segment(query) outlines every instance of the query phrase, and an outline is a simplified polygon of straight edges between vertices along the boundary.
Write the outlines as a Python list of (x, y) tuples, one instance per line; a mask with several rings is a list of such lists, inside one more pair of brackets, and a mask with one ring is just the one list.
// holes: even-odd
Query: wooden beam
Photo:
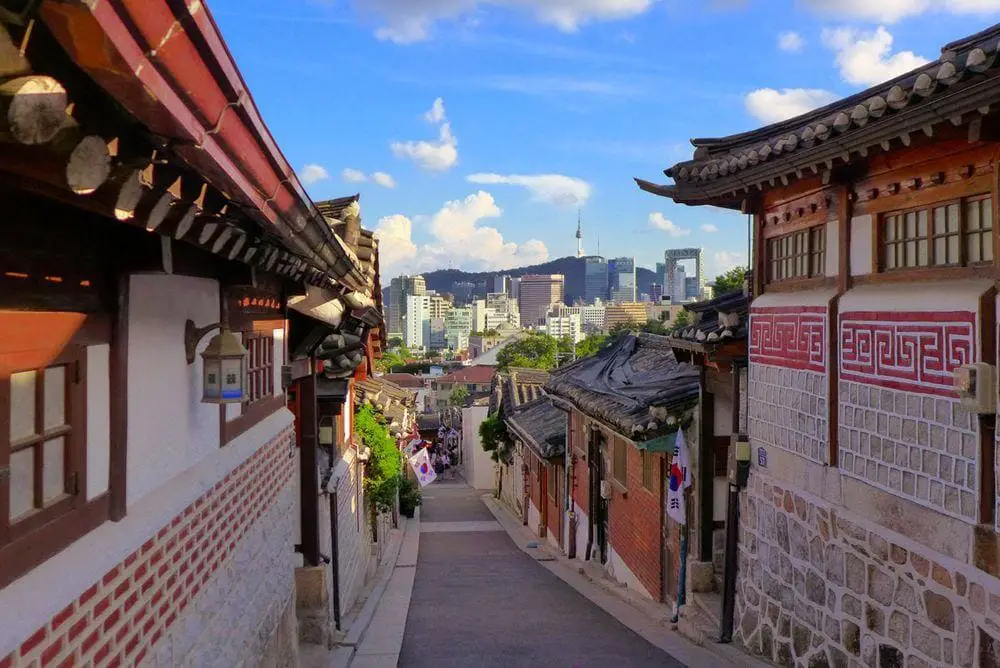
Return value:
[(300, 550), (307, 566), (320, 566), (319, 519), (318, 450), (316, 375), (311, 373), (299, 381), (298, 393), (301, 415), (299, 453), (300, 451), (300, 515), (301, 537)]
[(127, 439), (128, 407), (128, 360), (129, 276), (126, 272), (118, 278), (117, 299), (117, 308), (115, 312), (112, 333), (110, 368), (110, 462), (109, 485), (109, 518), (114, 521), (119, 521), (125, 517), (127, 512)]
[(68, 120), (66, 112), (69, 102), (66, 90), (60, 82), (49, 76), (29, 75), (14, 78), (0, 84), (0, 133), (5, 139), (27, 145), (41, 145), (52, 141)]

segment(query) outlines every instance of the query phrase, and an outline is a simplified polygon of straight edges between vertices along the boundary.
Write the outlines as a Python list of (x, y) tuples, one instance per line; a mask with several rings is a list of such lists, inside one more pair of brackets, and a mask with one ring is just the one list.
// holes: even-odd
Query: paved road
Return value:
[(462, 483), (437, 483), (426, 489), (421, 514), (421, 533), (415, 581), (398, 665), (403, 668), (516, 668), (653, 667), (683, 667), (682, 663), (645, 641), (520, 550), (498, 524), (477, 493)]

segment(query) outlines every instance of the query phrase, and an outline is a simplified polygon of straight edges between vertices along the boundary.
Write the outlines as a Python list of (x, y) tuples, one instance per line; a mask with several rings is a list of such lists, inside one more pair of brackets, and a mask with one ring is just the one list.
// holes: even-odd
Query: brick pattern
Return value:
[(340, 569), (341, 609), (345, 612), (350, 611), (363, 589), (367, 575), (371, 556), (372, 536), (367, 515), (364, 511), (367, 505), (364, 498), (363, 487), (363, 467), (356, 464), (356, 452), (350, 449), (344, 456), (347, 466), (348, 475), (341, 479), (338, 488), (338, 561)]
[[(652, 491), (642, 487), (642, 463), (640, 450), (630, 444), (627, 448), (626, 494), (622, 494), (614, 485), (609, 507), (609, 544), (652, 597), (659, 598), (662, 578), (661, 553), (661, 509), (660, 498), (662, 482), (657, 475)], [(610, 475), (610, 448), (608, 449), (608, 470)]]
[(754, 469), (746, 493), (741, 496), (740, 543), (735, 636), (747, 649), (781, 665), (801, 667), (858, 665), (944, 667), (998, 666), (1000, 627), (1000, 581), (971, 566), (960, 565), (890, 532), (762, 475)]
[(827, 464), (829, 459), (828, 434), (828, 383), (826, 374), (752, 363), (749, 368), (748, 421), (748, 433), (753, 444), (768, 447), (775, 447), (792, 452), (817, 462)]
[(839, 466), (843, 473), (894, 494), (952, 516), (974, 522), (977, 517), (978, 480), (977, 469), (979, 442), (978, 421), (956, 400), (842, 381), (839, 390)]
[[(216, 630), (226, 632), (226, 643), (219, 643), (217, 635), (201, 646), (206, 649), (227, 644), (239, 647), (239, 629), (253, 635), (258, 629), (244, 629), (237, 623), (243, 614), (245, 626), (253, 617), (232, 596), (242, 582), (259, 586), (261, 579), (273, 578), (272, 587), (285, 586), (284, 597), (291, 599), (291, 533), (278, 534), (282, 560), (257, 563), (258, 572), (242, 570), (255, 564), (252, 559), (261, 553), (255, 549), (248, 556), (243, 548), (265, 532), (262, 516), (278, 506), (282, 514), (292, 507), (294, 487), (291, 483), (295, 461), (291, 454), (291, 426), (242, 463), (165, 526), (23, 642), (19, 648), (0, 661), (4, 668), (19, 666), (131, 665), (154, 662), (154, 655), (161, 654), (161, 664), (191, 665), (196, 639), (192, 638), (187, 650), (173, 654), (176, 633), (190, 635), (205, 628), (206, 616), (224, 612), (234, 623)], [(199, 623), (188, 629), (191, 610), (199, 609)], [(278, 624), (275, 609), (267, 609), (266, 615), (275, 619), (270, 631)], [(215, 600), (215, 610), (202, 605), (208, 599)], [(239, 660), (253, 656), (254, 648), (249, 648)], [(281, 516), (278, 525), (287, 524), (288, 517)], [(240, 565), (235, 563), (235, 555), (241, 555)], [(227, 587), (219, 588), (224, 578)]]

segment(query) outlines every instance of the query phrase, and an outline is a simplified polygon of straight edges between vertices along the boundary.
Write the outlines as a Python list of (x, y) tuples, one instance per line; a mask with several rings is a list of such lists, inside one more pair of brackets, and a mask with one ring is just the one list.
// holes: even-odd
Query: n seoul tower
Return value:
[(579, 208), (578, 211), (578, 225), (577, 230), (575, 236), (577, 240), (577, 257), (581, 258), (585, 256), (583, 245), (582, 220)]

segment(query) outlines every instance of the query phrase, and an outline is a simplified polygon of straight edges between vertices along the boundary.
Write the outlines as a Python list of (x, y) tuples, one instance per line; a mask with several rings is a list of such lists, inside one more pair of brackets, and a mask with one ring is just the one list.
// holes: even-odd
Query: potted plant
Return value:
[(417, 506), (421, 505), (422, 501), (421, 493), (416, 483), (408, 478), (404, 478), (400, 484), (400, 511), (406, 518), (413, 518)]

